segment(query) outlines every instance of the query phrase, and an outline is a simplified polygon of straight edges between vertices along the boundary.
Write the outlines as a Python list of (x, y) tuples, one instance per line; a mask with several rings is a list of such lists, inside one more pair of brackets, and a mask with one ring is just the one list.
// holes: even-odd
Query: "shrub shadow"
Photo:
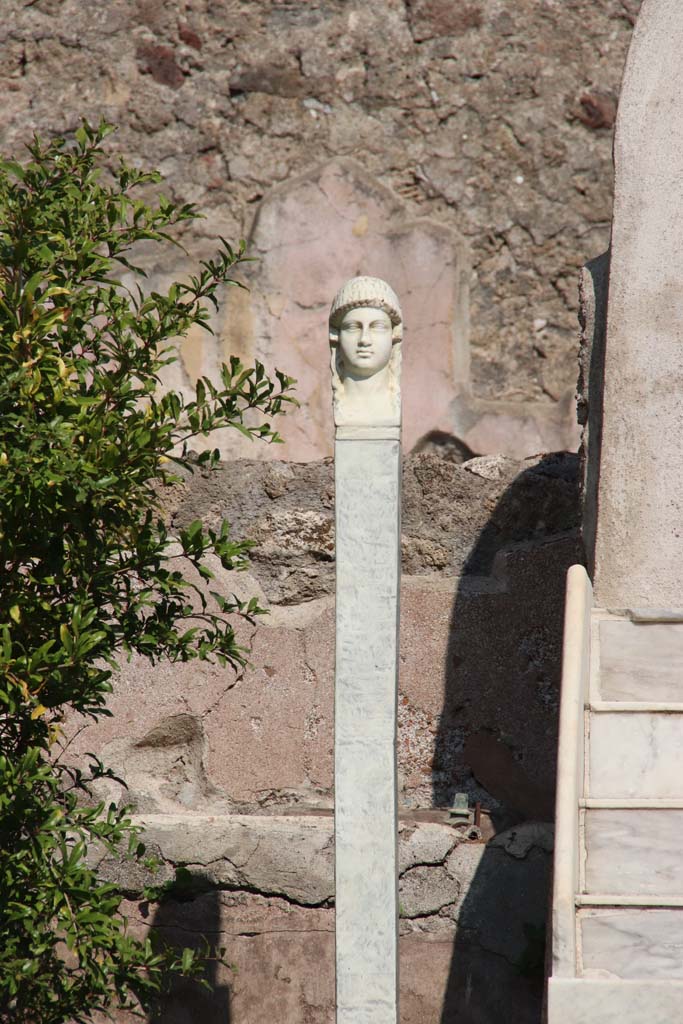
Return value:
[[(149, 925), (159, 941), (181, 950), (187, 946), (199, 950), (208, 945), (213, 953), (221, 944), (220, 893), (215, 889), (198, 893), (191, 888), (185, 895), (172, 889), (159, 900)], [(207, 962), (203, 976), (206, 986), (198, 981), (176, 977), (170, 981), (169, 990), (160, 1000), (158, 1005), (147, 1017), (149, 1024), (232, 1024), (229, 985), (221, 983), (218, 961), (212, 959)]]

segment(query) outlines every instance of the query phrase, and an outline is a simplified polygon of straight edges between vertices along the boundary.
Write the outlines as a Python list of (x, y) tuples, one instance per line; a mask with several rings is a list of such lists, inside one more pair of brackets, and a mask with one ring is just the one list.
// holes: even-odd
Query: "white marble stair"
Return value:
[(551, 976), (548, 985), (548, 1023), (557, 1024), (672, 1024), (683, 1019), (683, 613), (671, 610), (610, 612), (592, 607), (590, 582), (582, 567), (573, 566), (568, 578), (559, 750)]

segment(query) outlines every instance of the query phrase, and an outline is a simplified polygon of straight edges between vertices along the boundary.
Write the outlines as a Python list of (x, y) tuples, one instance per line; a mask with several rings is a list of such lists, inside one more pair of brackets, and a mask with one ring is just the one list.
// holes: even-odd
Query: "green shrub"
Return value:
[[(271, 443), (280, 440), (267, 421), (290, 401), (291, 380), (278, 372), (272, 381), (260, 365), (245, 369), (236, 358), (221, 369), (221, 386), (199, 379), (194, 400), (158, 390), (160, 370), (176, 358), (170, 342), (198, 324), (209, 329), (209, 306), (245, 254), (223, 242), (216, 258), (201, 263), (195, 276), (161, 294), (129, 285), (145, 275), (133, 263), (136, 242), (170, 242), (169, 228), (198, 216), (192, 205), (177, 206), (162, 197), (152, 207), (136, 197), (140, 188), (161, 180), (121, 163), (116, 171), (103, 173), (102, 142), (112, 127), (83, 125), (73, 141), (33, 142), (27, 164), (0, 162), (0, 919), (0, 1020), (14, 1024), (63, 1024), (111, 1007), (146, 1007), (160, 989), (169, 966), (187, 974), (197, 967), (192, 951), (170, 952), (131, 937), (119, 912), (121, 898), (113, 886), (99, 881), (84, 860), (89, 843), (141, 857), (144, 849), (125, 809), (95, 805), (88, 784), (108, 770), (94, 758), (89, 770), (69, 768), (61, 759), (61, 724), (67, 711), (103, 717), (116, 658), (136, 652), (152, 660), (214, 659), (233, 666), (245, 662), (231, 624), (235, 615), (253, 618), (261, 609), (217, 592), (209, 605), (205, 595), (212, 585), (207, 556), (217, 556), (225, 568), (245, 567), (249, 543), (232, 541), (227, 524), (212, 532), (196, 522), (171, 538), (159, 508), (159, 487), (174, 481), (176, 467), (215, 466), (218, 451), (188, 457), (194, 439), (226, 426)], [(172, 542), (179, 545), (197, 580), (181, 574)], [(122, 273), (130, 287), (115, 280)]]

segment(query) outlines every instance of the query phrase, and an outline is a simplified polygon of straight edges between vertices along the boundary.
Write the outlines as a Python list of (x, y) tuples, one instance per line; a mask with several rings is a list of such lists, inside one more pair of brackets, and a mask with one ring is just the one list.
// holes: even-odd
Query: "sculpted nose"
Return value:
[(367, 345), (371, 343), (370, 331), (369, 326), (365, 325), (362, 329), (360, 339), (360, 345)]

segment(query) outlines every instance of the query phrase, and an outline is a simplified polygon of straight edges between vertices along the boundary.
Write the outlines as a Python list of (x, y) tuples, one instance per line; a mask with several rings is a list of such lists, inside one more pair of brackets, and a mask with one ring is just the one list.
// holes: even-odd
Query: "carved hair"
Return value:
[[(337, 293), (332, 303), (329, 319), (330, 333), (338, 333), (345, 314), (352, 309), (362, 307), (369, 307), (381, 309), (390, 317), (393, 329), (392, 336), (394, 341), (400, 341), (402, 336), (402, 315), (398, 299), (392, 288), (382, 279), (366, 276), (358, 276), (348, 280)], [(331, 336), (330, 341), (337, 340)]]

